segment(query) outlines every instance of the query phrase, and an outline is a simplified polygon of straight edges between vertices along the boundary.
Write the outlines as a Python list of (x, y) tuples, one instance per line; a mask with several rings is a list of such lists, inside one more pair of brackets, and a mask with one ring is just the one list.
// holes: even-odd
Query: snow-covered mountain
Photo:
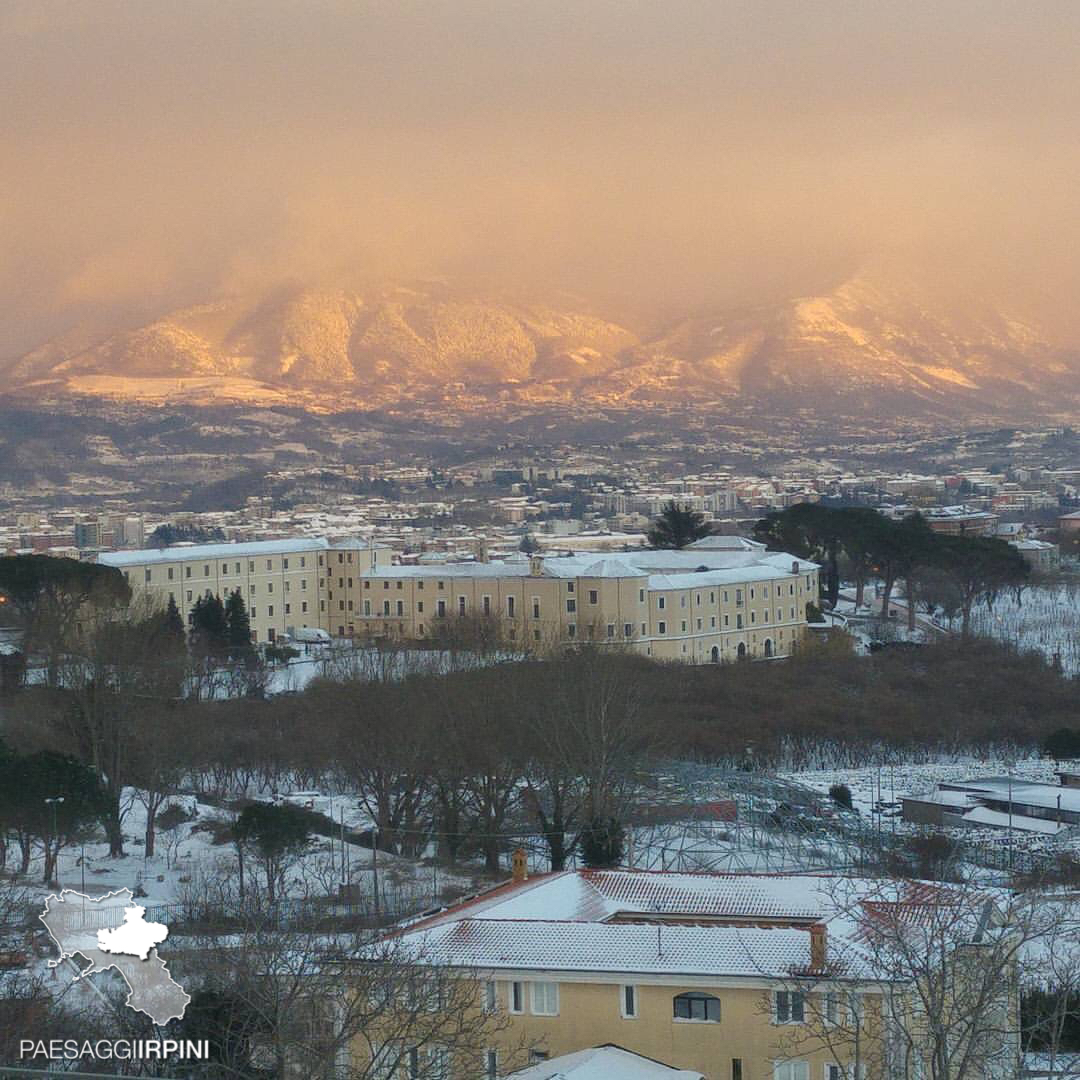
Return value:
[(453, 291), (442, 285), (390, 285), (364, 292), (310, 288), (252, 300), (227, 299), (173, 312), (154, 322), (89, 344), (75, 335), (47, 343), (5, 366), (3, 388), (22, 395), (88, 394), (133, 401), (293, 401), (330, 409), (443, 398), (452, 401), (589, 402), (635, 405), (708, 402), (744, 396), (803, 408), (891, 412), (1032, 411), (1080, 404), (1080, 358), (1050, 342), (1035, 326), (983, 301), (943, 302), (916, 285), (855, 277), (828, 293), (755, 308), (698, 312), (643, 336), (584, 309)]

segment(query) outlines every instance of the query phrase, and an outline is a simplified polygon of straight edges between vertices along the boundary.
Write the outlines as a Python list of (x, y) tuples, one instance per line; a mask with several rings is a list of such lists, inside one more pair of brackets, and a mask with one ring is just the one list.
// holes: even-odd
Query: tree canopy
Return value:
[(648, 532), (648, 541), (653, 548), (680, 549), (710, 534), (711, 530), (704, 516), (687, 505), (680, 504), (671, 499), (664, 507)]

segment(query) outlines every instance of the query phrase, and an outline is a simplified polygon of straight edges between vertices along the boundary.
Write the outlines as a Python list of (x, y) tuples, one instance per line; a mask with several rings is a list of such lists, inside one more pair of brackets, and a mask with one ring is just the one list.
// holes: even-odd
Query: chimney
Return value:
[(530, 576), (537, 577), (542, 576), (543, 572), (543, 556), (535, 555), (530, 556)]
[(521, 848), (517, 848), (512, 855), (512, 879), (514, 883), (520, 883), (525, 881), (528, 876), (528, 866), (526, 852)]
[(817, 972), (825, 970), (827, 965), (827, 931), (825, 923), (815, 923), (810, 928), (810, 970)]

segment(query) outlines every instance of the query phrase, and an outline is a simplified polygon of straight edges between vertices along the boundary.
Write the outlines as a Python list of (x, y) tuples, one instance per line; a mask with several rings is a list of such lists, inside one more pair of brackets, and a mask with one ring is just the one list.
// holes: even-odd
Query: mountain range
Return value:
[(590, 404), (633, 407), (680, 404), (717, 408), (730, 401), (760, 401), (791, 409), (891, 414), (996, 415), (1070, 411), (1080, 405), (1080, 353), (1053, 342), (1037, 326), (983, 300), (943, 301), (920, 284), (858, 275), (819, 295), (735, 310), (699, 310), (643, 331), (603, 317), (584, 304), (531, 302), (515, 297), (457, 290), (443, 283), (390, 283), (367, 289), (297, 288), (255, 298), (229, 297), (171, 312), (145, 325), (94, 339), (74, 331), (0, 365), (0, 393), (37, 402), (79, 395), (143, 403), (292, 403), (320, 410), (398, 406), (422, 400), (464, 410), (497, 402)]

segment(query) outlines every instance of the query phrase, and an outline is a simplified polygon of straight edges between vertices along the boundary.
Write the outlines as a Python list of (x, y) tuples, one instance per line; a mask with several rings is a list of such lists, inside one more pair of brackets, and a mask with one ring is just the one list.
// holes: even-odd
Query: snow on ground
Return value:
[[(194, 795), (180, 795), (169, 801), (197, 815), (171, 833), (158, 828), (154, 856), (147, 859), (144, 848), (145, 809), (129, 788), (125, 793), (131, 804), (123, 823), (126, 857), (111, 859), (104, 838), (66, 848), (60, 855), (57, 877), (61, 887), (98, 895), (124, 887), (145, 892), (144, 905), (179, 903), (189, 894), (203, 892), (202, 883), (220, 870), (236, 874), (236, 851), (231, 843), (215, 844), (207, 825), (231, 823), (235, 815), (228, 810), (199, 801)], [(346, 860), (342, 866), (340, 838), (315, 836), (308, 850), (287, 873), (287, 895), (331, 895), (343, 877), (360, 890), (357, 899), (371, 895), (371, 848), (345, 843)], [(466, 887), (471, 881), (467, 873), (449, 874), (441, 867), (434, 871), (421, 863), (379, 851), (377, 855), (381, 895), (397, 893), (420, 896), (424, 902), (447, 886)], [(346, 832), (368, 828), (372, 821), (353, 796), (321, 793), (311, 800), (306, 797), (287, 798), (295, 804), (306, 805), (338, 822), (343, 820)], [(53, 891), (40, 883), (41, 857), (35, 857), (28, 880), (42, 900)]]
[(833, 784), (844, 784), (851, 790), (853, 805), (862, 813), (871, 814), (877, 801), (895, 802), (904, 796), (925, 794), (932, 791), (938, 783), (971, 779), (979, 777), (1006, 775), (1011, 771), (1018, 781), (1056, 783), (1055, 773), (1060, 764), (1049, 759), (1035, 758), (1013, 761), (996, 758), (979, 760), (961, 759), (924, 763), (868, 765), (856, 768), (812, 770), (778, 773), (781, 778), (800, 783), (826, 795)]
[[(1001, 593), (991, 605), (984, 602), (974, 609), (972, 615), (972, 629), (975, 634), (995, 638), (1026, 650), (1037, 650), (1051, 660), (1058, 655), (1065, 673), (1072, 676), (1080, 675), (1080, 580), (1051, 586), (1033, 586), (1023, 590), (1019, 605), (1012, 590)], [(951, 629), (960, 630), (959, 617), (943, 623)]]

